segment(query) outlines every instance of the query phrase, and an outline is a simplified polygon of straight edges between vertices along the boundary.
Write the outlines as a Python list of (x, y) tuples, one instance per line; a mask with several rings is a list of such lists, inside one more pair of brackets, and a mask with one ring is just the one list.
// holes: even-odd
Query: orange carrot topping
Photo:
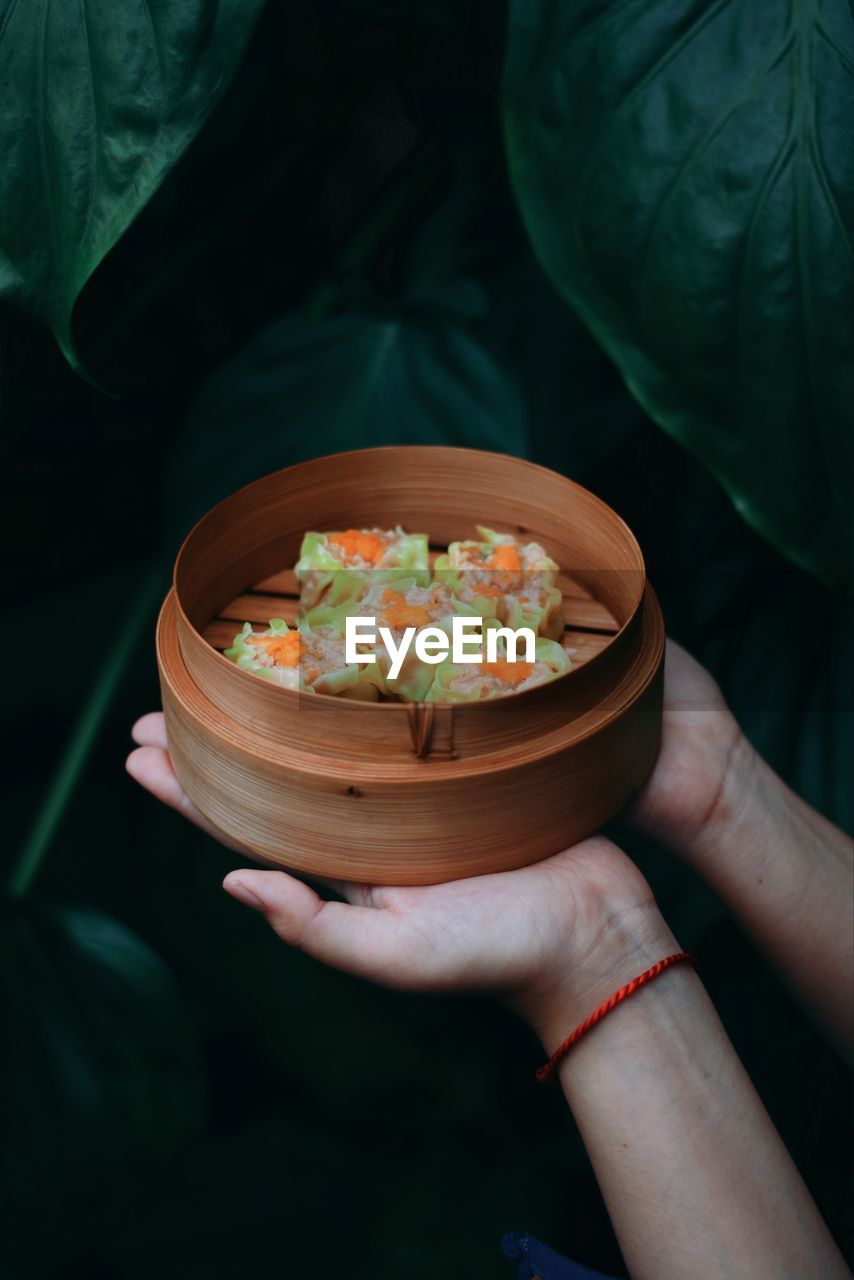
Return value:
[(342, 549), (347, 559), (360, 558), (372, 564), (378, 563), (386, 550), (387, 540), (379, 535), (367, 533), (353, 529), (340, 533), (333, 533), (328, 536), (328, 541)]
[(381, 624), (394, 630), (412, 626), (419, 627), (428, 625), (430, 621), (430, 609), (425, 605), (413, 605), (408, 603), (402, 594), (391, 589), (386, 589), (382, 598), (382, 605)]
[(533, 673), (535, 664), (522, 661), (511, 663), (506, 659), (500, 659), (495, 662), (483, 662), (479, 669), (482, 674), (491, 675), (502, 683), (514, 687), (518, 686)]
[(512, 544), (498, 544), (489, 558), (489, 567), (499, 570), (511, 571), (515, 572), (521, 570), (521, 563), (518, 551)]
[(298, 631), (290, 631), (283, 635), (270, 637), (261, 637), (260, 640), (269, 655), (273, 658), (276, 665), (283, 667), (295, 667), (298, 663), (300, 656), (300, 637)]

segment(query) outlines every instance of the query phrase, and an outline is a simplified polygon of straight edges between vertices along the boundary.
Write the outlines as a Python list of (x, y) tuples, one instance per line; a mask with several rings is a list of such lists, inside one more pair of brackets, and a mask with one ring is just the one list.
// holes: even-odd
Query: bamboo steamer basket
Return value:
[[(176, 774), (195, 805), (212, 823), (259, 862), (316, 875), (370, 883), (423, 884), (519, 867), (543, 858), (593, 833), (632, 798), (653, 768), (660, 737), (664, 634), (661, 615), (635, 538), (621, 519), (595, 495), (554, 472), (510, 456), (445, 447), (402, 446), (371, 449), (323, 457), (276, 472), (236, 492), (213, 508), (188, 535), (176, 560), (173, 586), (159, 614), (156, 643), (169, 745)], [(560, 566), (566, 628), (563, 639), (574, 667), (546, 686), (492, 701), (448, 705), (369, 703), (290, 691), (239, 669), (222, 655), (245, 620), (264, 625), (274, 616), (296, 621), (297, 587), (293, 571), (304, 531), (393, 526), (399, 523), (410, 532), (428, 532), (434, 551), (473, 535), (475, 522), (540, 542)]]

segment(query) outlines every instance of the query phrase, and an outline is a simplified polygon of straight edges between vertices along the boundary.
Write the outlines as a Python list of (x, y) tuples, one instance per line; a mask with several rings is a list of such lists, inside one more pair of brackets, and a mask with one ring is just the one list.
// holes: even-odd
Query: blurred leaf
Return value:
[[(693, 601), (679, 605), (698, 640), (703, 661), (715, 672), (738, 719), (763, 756), (801, 796), (848, 832), (854, 830), (854, 667), (854, 600), (846, 593), (829, 591), (788, 566), (776, 564), (740, 568), (723, 562), (699, 574)], [(686, 591), (686, 574), (680, 573), (668, 586), (668, 595)]]
[(78, 363), (70, 323), (75, 300), (94, 269), (127, 228), (195, 136), (235, 71), (264, 0), (189, 0), (177, 5), (164, 0), (118, 0), (110, 6), (29, 4), (0, 0), (0, 75), (4, 88), (0, 127), (0, 297), (29, 309), (49, 324), (70, 364)]
[(444, 30), (455, 30), (461, 26), (463, 18), (462, 7), (453, 0), (316, 0), (316, 11), (322, 18), (358, 22), (393, 23), (418, 27), (423, 26), (434, 26)]
[(843, 125), (853, 106), (854, 27), (849, 4), (833, 0), (814, 6), (768, 6), (759, 0), (699, 6), (692, 0), (659, 0), (645, 5), (512, 0), (504, 78), (506, 144), (512, 181), (536, 253), (554, 281), (616, 361), (630, 388), (655, 420), (713, 470), (747, 520), (794, 561), (829, 578), (850, 580), (854, 563), (854, 525), (849, 508), (854, 462), (851, 407), (854, 402), (854, 156)]
[(27, 894), (38, 872), (86, 765), (125, 670), (134, 654), (143, 626), (152, 616), (156, 599), (162, 596), (165, 576), (161, 568), (150, 568), (138, 583), (125, 615), (116, 632), (114, 642), (102, 658), (92, 690), (82, 707), (30, 832), (21, 850), (8, 881), (8, 891), (12, 897), (22, 897)]
[(605, 483), (628, 440), (650, 424), (643, 410), (627, 391), (612, 362), (573, 310), (567, 307), (527, 248), (490, 275), (487, 287), (490, 295), (489, 318), (484, 338), (495, 361), (518, 381), (524, 397), (531, 458), (589, 487)]
[[(654, 426), (625, 386), (610, 359), (571, 310), (561, 301), (539, 268), (528, 256), (496, 273), (490, 281), (489, 329), (485, 339), (495, 360), (523, 389), (532, 459), (577, 479), (615, 507), (638, 536), (670, 632), (715, 674), (744, 729), (768, 761), (798, 793), (846, 830), (854, 828), (854, 792), (849, 784), (854, 768), (854, 600), (786, 562), (740, 518), (721, 485), (700, 463)], [(697, 929), (719, 903), (662, 857), (656, 869), (659, 895), (667, 898), (667, 919)]]
[(316, 318), (303, 313), (288, 313), (259, 334), (205, 385), (193, 405), (177, 444), (168, 481), (167, 513), (173, 537), (216, 501), (244, 483), (280, 467), (326, 453), (384, 444), (451, 444), (522, 454), (526, 449), (525, 410), (516, 385), (483, 346), (476, 331), (486, 300), (475, 286), (458, 285), (394, 310), (361, 307), (332, 318)]
[[(66, 732), (73, 716), (79, 713), (104, 665), (104, 649), (81, 646), (73, 663), (44, 664), (38, 679), (28, 688), (21, 682), (9, 682), (4, 693), (4, 713), (8, 724), (17, 720), (23, 728), (28, 716), (53, 715), (62, 725), (62, 731)], [(28, 616), (40, 618), (97, 617), (104, 609), (104, 601), (116, 602), (118, 612), (125, 601), (129, 602), (138, 594), (140, 581), (148, 568), (146, 564), (133, 561), (128, 564), (108, 568), (83, 578), (65, 580), (57, 585), (42, 583), (34, 575), (24, 605)], [(14, 629), (21, 617), (21, 601), (0, 602), (0, 631)], [(141, 686), (150, 673), (142, 663), (131, 663), (123, 678), (123, 686), (130, 680)], [(49, 753), (50, 761), (64, 744), (61, 738), (51, 743), (48, 754), (43, 749), (36, 762), (43, 771)], [(43, 789), (47, 779), (42, 777)]]
[[(61, 904), (9, 904), (0, 916), (0, 1018), (3, 1046), (0, 1068), (3, 1104), (0, 1166), (5, 1240), (22, 1240), (34, 1229), (76, 1233), (105, 1215), (158, 1160), (174, 1151), (202, 1124), (206, 1110), (206, 1081), (181, 997), (166, 966), (143, 942), (117, 921), (94, 909)], [(49, 1241), (39, 1238), (30, 1242), (37, 1253)]]

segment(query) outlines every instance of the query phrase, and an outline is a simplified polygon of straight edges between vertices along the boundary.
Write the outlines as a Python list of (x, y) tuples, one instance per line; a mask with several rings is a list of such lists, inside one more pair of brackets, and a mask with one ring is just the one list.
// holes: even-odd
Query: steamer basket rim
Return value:
[[(659, 675), (665, 649), (665, 638), (663, 620), (657, 598), (651, 587), (647, 585), (642, 604), (649, 609), (649, 625), (654, 644), (647, 654), (637, 656), (646, 669), (645, 678), (628, 701), (610, 709), (609, 713), (595, 724), (595, 734), (599, 734), (618, 721)], [(420, 788), (432, 782), (440, 786), (450, 778), (479, 780), (489, 775), (511, 774), (518, 768), (519, 759), (491, 763), (488, 756), (497, 752), (467, 758), (431, 761), (418, 780)], [(361, 762), (354, 760), (344, 765), (330, 758), (324, 758), (322, 774), (326, 778), (349, 783), (358, 773)], [(525, 765), (547, 759), (555, 752), (549, 748), (532, 740), (526, 744)], [(315, 764), (306, 763), (304, 752), (296, 752), (286, 765), (289, 770), (313, 777), (318, 776)], [(270, 755), (253, 740), (240, 744), (242, 754), (262, 763), (269, 763)], [(165, 623), (165, 616), (170, 604), (177, 609), (177, 602), (171, 590), (162, 604), (157, 623), (158, 634)], [(206, 726), (206, 732), (221, 741), (229, 741), (229, 734), (213, 719)], [(410, 704), (365, 704), (354, 702), (353, 707), (367, 705), (374, 709), (389, 707), (405, 711)], [(169, 671), (164, 672), (173, 696), (186, 703)], [(209, 695), (192, 682), (203, 699), (210, 703)], [(587, 740), (591, 734), (584, 734), (571, 745), (579, 745)], [(379, 771), (373, 782), (390, 782)], [(408, 758), (401, 762), (410, 768), (416, 763)], [(467, 704), (473, 707), (489, 706), (489, 702)], [(296, 692), (272, 686), (282, 693), (291, 694)]]
[[(253, 489), (274, 479), (321, 463), (389, 453), (422, 454), (426, 457), (438, 454), (491, 458), (557, 479), (582, 493), (610, 518), (616, 521), (637, 563), (636, 571), (640, 576), (640, 588), (630, 614), (605, 647), (580, 667), (573, 666), (550, 684), (562, 684), (581, 671), (593, 668), (611, 648), (637, 621), (648, 584), (645, 560), (637, 538), (622, 516), (594, 492), (562, 473), (524, 458), (496, 451), (446, 445), (381, 445), (320, 455), (275, 470), (246, 483), (224, 496), (197, 520), (183, 539), (174, 562), (171, 586), (176, 610), (181, 623), (203, 644), (208, 644), (186, 614), (178, 586), (178, 578), (182, 564), (198, 533), (221, 507)], [(350, 704), (360, 714), (409, 715), (412, 704), (350, 700)], [(485, 700), (464, 704), (434, 704), (441, 714), (464, 707), (466, 715), (487, 713), (494, 700)], [(283, 708), (298, 705), (298, 701), (312, 695), (269, 683), (270, 696), (283, 699)], [(213, 656), (231, 671), (236, 668), (222, 654), (212, 649)], [(513, 695), (515, 700), (537, 695), (539, 686)], [(245, 679), (258, 680), (251, 672), (238, 671)]]

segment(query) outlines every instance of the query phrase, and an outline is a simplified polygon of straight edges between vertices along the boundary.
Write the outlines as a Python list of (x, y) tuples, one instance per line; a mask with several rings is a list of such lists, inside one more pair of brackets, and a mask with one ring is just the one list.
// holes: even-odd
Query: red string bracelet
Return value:
[(696, 957), (684, 951), (667, 956), (617, 990), (577, 1027), (555, 1051), (544, 1065), (537, 1070), (536, 1079), (541, 1083), (546, 1083), (551, 1079), (559, 1063), (572, 1047), (611, 1011), (645, 985), (667, 969), (681, 961), (696, 965)]

